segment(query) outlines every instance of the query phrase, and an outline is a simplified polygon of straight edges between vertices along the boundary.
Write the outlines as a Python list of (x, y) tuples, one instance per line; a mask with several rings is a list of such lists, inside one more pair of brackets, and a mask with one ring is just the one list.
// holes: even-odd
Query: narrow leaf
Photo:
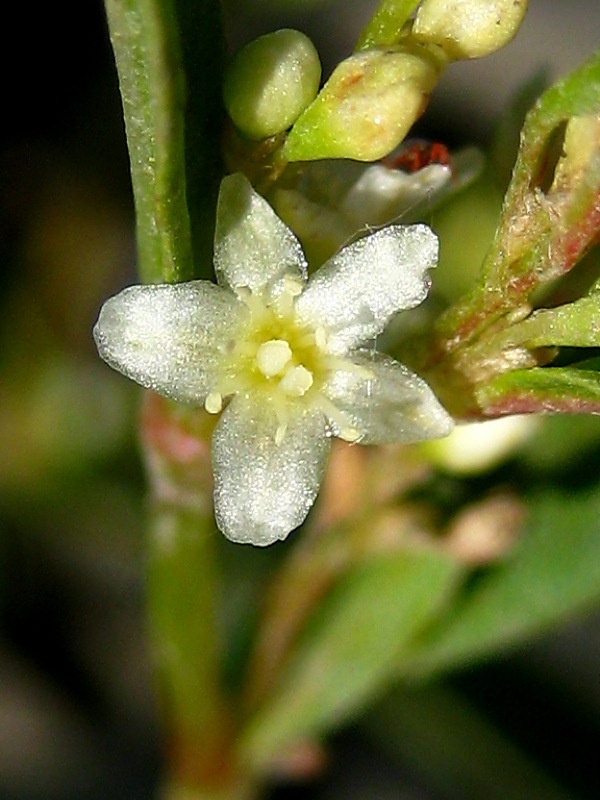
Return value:
[(499, 350), (523, 345), (530, 349), (556, 346), (579, 347), (600, 347), (600, 293), (596, 292), (573, 302), (559, 307), (535, 311), (526, 319), (511, 326), (489, 340), (488, 345), (491, 349)]
[(456, 563), (440, 553), (423, 551), (375, 558), (351, 571), (321, 607), (317, 617), (309, 627), (275, 693), (251, 721), (241, 749), (253, 764), (265, 764), (294, 740), (320, 733), (342, 717), (346, 717), (380, 689), (395, 671), (404, 647), (437, 614), (455, 585), (461, 569)]
[(219, 0), (106, 0), (106, 10), (119, 78), (130, 158), (136, 213), (140, 276), (144, 282), (177, 282), (210, 275), (210, 269), (216, 198), (221, 170), (219, 151), (221, 116), (220, 88), (223, 43)]
[(397, 688), (367, 716), (366, 723), (368, 732), (388, 753), (401, 759), (402, 764), (409, 766), (431, 787), (439, 791), (443, 797), (464, 800), (502, 800), (525, 797), (529, 800), (573, 800), (572, 794), (561, 788), (537, 765), (499, 731), (461, 696), (447, 688), (437, 685), (414, 689)]
[[(577, 70), (546, 91), (527, 116), (521, 137), (521, 144), (503, 207), (501, 219), (494, 241), (482, 268), (480, 283), (473, 292), (443, 315), (438, 322), (435, 349), (438, 353), (457, 349), (463, 342), (475, 338), (482, 330), (507, 313), (524, 305), (536, 287), (569, 271), (597, 239), (600, 228), (600, 52)], [(543, 187), (552, 137), (560, 134), (563, 124), (567, 124), (564, 143), (569, 149), (558, 161), (552, 184), (547, 190)]]
[(485, 417), (495, 417), (509, 414), (551, 412), (576, 413), (600, 413), (600, 374), (593, 370), (568, 367), (560, 368), (547, 367), (518, 370), (504, 374), (477, 387), (475, 391), (479, 405)]
[(144, 282), (173, 282), (191, 279), (193, 275), (193, 261), (186, 193), (184, 128), (183, 117), (184, 93), (184, 75), (174, 6), (171, 0), (105, 0), (111, 40), (117, 65), (131, 166), (131, 172), (136, 212), (140, 275)]
[(422, 677), (467, 664), (514, 646), (564, 620), (594, 607), (600, 600), (600, 487), (596, 486), (593, 490), (576, 494), (564, 494), (557, 491), (539, 493), (531, 498), (528, 505), (529, 518), (520, 542), (506, 562), (495, 568), (463, 594), (450, 616), (432, 627), (413, 652), (412, 660), (402, 665), (402, 673)]

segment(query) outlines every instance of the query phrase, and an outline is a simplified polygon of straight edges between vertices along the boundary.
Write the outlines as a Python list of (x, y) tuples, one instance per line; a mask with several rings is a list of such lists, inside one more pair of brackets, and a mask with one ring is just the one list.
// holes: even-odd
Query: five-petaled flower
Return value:
[(297, 239), (241, 174), (225, 177), (219, 195), (215, 240), (215, 269), (219, 286), (208, 281), (129, 287), (103, 305), (94, 333), (99, 352), (110, 365), (142, 385), (176, 401), (201, 406), (211, 413), (223, 412), (213, 435), (212, 448), (216, 521), (222, 532), (232, 541), (266, 545), (283, 538), (303, 522), (317, 495), (333, 436), (363, 444), (411, 442), (447, 435), (453, 423), (424, 381), (401, 364), (366, 345), (382, 331), (393, 314), (421, 303), (428, 292), (427, 270), (435, 265), (438, 253), (437, 237), (424, 225), (385, 227), (343, 248), (308, 279), (305, 260)]

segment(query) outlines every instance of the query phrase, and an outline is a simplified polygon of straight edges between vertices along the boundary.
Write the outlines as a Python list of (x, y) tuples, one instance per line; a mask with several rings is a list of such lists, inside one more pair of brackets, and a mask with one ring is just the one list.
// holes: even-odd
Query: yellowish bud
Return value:
[(528, 0), (424, 0), (417, 13), (412, 30), (413, 36), (424, 43), (440, 45), (449, 57), (454, 60), (484, 56), (496, 51), (509, 42), (517, 32), (526, 10)]
[(354, 55), (339, 64), (315, 100), (298, 119), (289, 134), (283, 149), (284, 156), (289, 161), (312, 160), (328, 158), (345, 158), (363, 161), (374, 161), (387, 155), (401, 142), (425, 108), (429, 95), (446, 63), (445, 53), (436, 47), (404, 44), (390, 49), (370, 49)]

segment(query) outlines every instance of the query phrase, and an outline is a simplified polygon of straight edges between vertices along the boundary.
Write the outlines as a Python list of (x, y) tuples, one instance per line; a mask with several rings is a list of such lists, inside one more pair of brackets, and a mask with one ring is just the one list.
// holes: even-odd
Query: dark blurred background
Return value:
[[(157, 734), (144, 632), (143, 599), (143, 478), (134, 437), (137, 391), (96, 359), (90, 332), (102, 299), (135, 279), (133, 219), (127, 159), (116, 79), (101, 1), (13, 6), (2, 55), (5, 112), (0, 130), (0, 463), (0, 798), (7, 800), (151, 799), (158, 773)], [(454, 677), (448, 685), (465, 696), (505, 736), (565, 787), (568, 796), (591, 799), (600, 796), (597, 762), (600, 712), (600, 619), (598, 615), (573, 623), (513, 654)], [(443, 80), (419, 131), (455, 146), (489, 141), (499, 111), (525, 79), (544, 67), (553, 78), (579, 64), (600, 42), (600, 6), (596, 0), (534, 0), (517, 41), (481, 63), (455, 65)], [(356, 723), (333, 738), (331, 768), (310, 786), (279, 788), (277, 797), (426, 799), (474, 796), (467, 791), (446, 795), (428, 784), (426, 771), (382, 746), (371, 726)], [(327, 69), (348, 52), (375, 2), (234, 2), (224, 4), (230, 41), (235, 44), (282, 25), (300, 27), (313, 36)], [(585, 468), (598, 470), (598, 452)]]

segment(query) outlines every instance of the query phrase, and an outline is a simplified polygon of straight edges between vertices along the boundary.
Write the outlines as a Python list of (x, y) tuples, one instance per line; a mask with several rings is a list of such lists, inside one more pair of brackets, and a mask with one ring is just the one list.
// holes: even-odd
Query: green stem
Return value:
[(178, 781), (191, 784), (218, 783), (220, 772), (226, 769), (224, 748), (223, 701), (219, 688), (218, 650), (216, 635), (214, 599), (216, 578), (213, 546), (214, 530), (205, 517), (178, 505), (157, 501), (151, 512), (148, 573), (148, 599), (150, 628), (167, 737), (167, 754)]
[(131, 166), (132, 183), (135, 203), (140, 276), (144, 282), (176, 282), (192, 279), (194, 272), (190, 226), (186, 195), (185, 148), (182, 108), (184, 104), (184, 73), (173, 0), (106, 0), (107, 19), (118, 72)]
[(418, 4), (419, 0), (382, 0), (373, 16), (361, 34), (356, 46), (356, 51), (378, 46), (387, 46), (397, 43), (400, 37), (401, 31), (414, 9)]
[(249, 777), (241, 773), (235, 754), (236, 732), (231, 708), (222, 686), (221, 655), (217, 618), (219, 571), (216, 549), (217, 535), (213, 522), (209, 457), (209, 443), (213, 421), (202, 411), (183, 411), (157, 396), (149, 394), (144, 409), (142, 431), (151, 489), (151, 506), (148, 549), (148, 607), (150, 638), (155, 660), (165, 747), (166, 782), (163, 794), (165, 800), (185, 799), (236, 800), (251, 797), (253, 786)]

